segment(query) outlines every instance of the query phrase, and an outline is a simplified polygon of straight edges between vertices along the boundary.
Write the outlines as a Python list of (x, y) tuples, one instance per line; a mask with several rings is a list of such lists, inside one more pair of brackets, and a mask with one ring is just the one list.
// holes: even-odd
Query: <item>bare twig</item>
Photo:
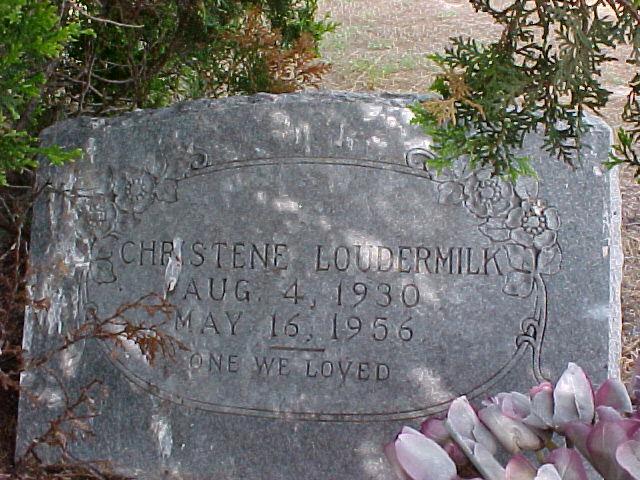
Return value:
[[(93, 321), (85, 323), (67, 333), (62, 344), (25, 363), (24, 370), (31, 370), (47, 364), (54, 356), (66, 350), (76, 343), (93, 338), (112, 341), (115, 348), (125, 348), (125, 341), (131, 341), (136, 344), (145, 358), (152, 364), (160, 353), (165, 358), (173, 359), (177, 350), (187, 350), (187, 346), (175, 338), (163, 332), (160, 328), (169, 320), (174, 307), (164, 299), (162, 295), (155, 293), (149, 293), (132, 302), (119, 306), (112, 315), (102, 319), (97, 318), (93, 312)], [(159, 313), (165, 316), (165, 321), (160, 323), (133, 322), (126, 317), (127, 313), (142, 310), (151, 317)], [(49, 304), (45, 298), (37, 302), (34, 308), (49, 309)]]
[(106, 83), (117, 84), (123, 84), (130, 83), (136, 81), (132, 78), (130, 78), (123, 80), (113, 80), (102, 77), (98, 75), (94, 72), (93, 74), (92, 72), (92, 77)]
[(23, 185), (14, 185), (7, 184), (3, 185), (3, 188), (17, 189), (22, 190), (31, 190), (32, 187), (31, 186)]
[(70, 2), (71, 7), (80, 14), (92, 20), (97, 22), (109, 24), (121, 27), (132, 28), (144, 28), (144, 25), (136, 25), (123, 23), (108, 19), (94, 16), (90, 14), (86, 11), (80, 6), (74, 2)]

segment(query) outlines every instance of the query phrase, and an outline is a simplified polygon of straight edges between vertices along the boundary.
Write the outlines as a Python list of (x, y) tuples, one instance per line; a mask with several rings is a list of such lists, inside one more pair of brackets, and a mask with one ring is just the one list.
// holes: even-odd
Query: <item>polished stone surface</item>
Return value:
[[(407, 96), (324, 93), (196, 101), (161, 110), (137, 112), (113, 119), (77, 119), (48, 128), (43, 140), (85, 149), (84, 159), (61, 168), (42, 168), (38, 184), (49, 183), (34, 210), (32, 296), (36, 305), (28, 309), (24, 346), (37, 356), (88, 322), (125, 318), (133, 325), (155, 326), (182, 346), (150, 362), (131, 341), (82, 340), (51, 360), (53, 371), (25, 374), (23, 381), (42, 403), (37, 407), (21, 399), (19, 452), (63, 406), (65, 392), (72, 396), (95, 378), (101, 382), (96, 418), (90, 421), (97, 437), (72, 443), (71, 451), (81, 459), (108, 459), (118, 471), (144, 478), (283, 479), (390, 479), (382, 448), (403, 424), (415, 425), (425, 415), (443, 410), (458, 394), (478, 398), (506, 389), (524, 390), (541, 378), (555, 379), (571, 360), (581, 364), (597, 382), (616, 370), (620, 347), (619, 281), (621, 263), (617, 177), (599, 166), (607, 157), (611, 131), (595, 119), (576, 172), (545, 156), (540, 137), (528, 137), (523, 153), (531, 155), (541, 180), (521, 180), (515, 186), (484, 171), (471, 171), (462, 159), (452, 170), (437, 174), (423, 167), (430, 144), (405, 107), (414, 100)], [(165, 315), (141, 306), (157, 302), (161, 296), (175, 307)]]

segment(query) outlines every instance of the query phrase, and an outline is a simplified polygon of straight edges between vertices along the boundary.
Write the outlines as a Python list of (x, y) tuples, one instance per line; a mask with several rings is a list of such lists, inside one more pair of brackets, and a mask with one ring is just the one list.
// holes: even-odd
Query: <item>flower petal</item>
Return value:
[(412, 168), (427, 171), (427, 161), (434, 159), (434, 154), (430, 151), (426, 149), (417, 147), (409, 150), (405, 155), (405, 160), (407, 165)]
[(533, 279), (533, 275), (529, 273), (517, 272), (509, 272), (506, 277), (505, 284), (502, 289), (505, 294), (522, 298), (528, 297), (531, 293), (533, 289), (534, 280)]
[(575, 421), (564, 425), (563, 430), (564, 434), (584, 457), (591, 462), (590, 454), (587, 448), (587, 439), (593, 427), (584, 423)]
[(449, 434), (444, 424), (444, 420), (434, 417), (430, 417), (421, 424), (420, 431), (423, 435), (439, 444), (439, 445), (443, 446), (450, 438)]
[(618, 421), (623, 420), (622, 414), (612, 407), (606, 406), (602, 406), (596, 407), (596, 412), (598, 421), (605, 421), (614, 422)]
[(505, 224), (508, 227), (512, 229), (517, 228), (522, 226), (522, 219), (524, 215), (523, 208), (517, 207), (509, 211)]
[(511, 244), (506, 247), (508, 259), (511, 267), (516, 270), (531, 273), (534, 269), (534, 252), (520, 245)]
[(537, 450), (543, 447), (543, 443), (540, 437), (531, 429), (518, 420), (508, 417), (502, 413), (498, 405), (493, 404), (486, 407), (478, 412), (478, 415), (481, 420), (505, 448), (508, 451), (513, 454), (519, 453), (523, 450)]
[(604, 421), (598, 421), (591, 430), (587, 438), (586, 446), (590, 456), (591, 462), (598, 472), (606, 479), (614, 479), (623, 478), (624, 473), (622, 469), (618, 464), (616, 460), (616, 451), (619, 446), (627, 441), (632, 439), (633, 434), (640, 428), (640, 423), (633, 420), (622, 420), (614, 422)]
[(481, 201), (479, 192), (475, 191), (472, 195), (465, 203), (466, 207), (475, 215), (480, 218), (486, 218), (489, 212), (486, 204)]
[(508, 198), (500, 198), (491, 204), (491, 216), (495, 217), (500, 216), (504, 216), (507, 212), (512, 206)]
[(640, 443), (636, 440), (630, 440), (620, 445), (616, 450), (616, 459), (619, 465), (636, 480), (640, 480)]
[(552, 450), (546, 459), (547, 462), (553, 464), (558, 472), (562, 480), (589, 480), (580, 455), (575, 449), (563, 448), (558, 448), (553, 450)]
[(476, 174), (475, 173), (471, 175), (464, 181), (464, 190), (466, 195), (471, 196), (472, 194), (477, 188), (480, 182), (480, 180), (478, 179)]
[(531, 401), (529, 397), (518, 392), (512, 392), (508, 393), (501, 393), (497, 395), (495, 399), (497, 404), (499, 404), (503, 414), (513, 419), (521, 420), (528, 416), (531, 412)]
[(475, 445), (473, 452), (472, 462), (481, 473), (482, 473), (486, 480), (504, 480), (506, 476), (505, 470), (499, 462), (495, 458), (491, 452), (482, 444), (479, 443)]
[(531, 247), (534, 243), (534, 238), (532, 234), (527, 233), (522, 226), (511, 231), (510, 237), (517, 243), (523, 246), (527, 247)]
[(501, 198), (504, 198), (514, 202), (516, 201), (512, 184), (510, 182), (499, 179), (498, 184), (500, 191)]
[(595, 395), (595, 406), (608, 406), (612, 407), (620, 412), (627, 413), (632, 413), (633, 410), (631, 400), (624, 384), (620, 380), (614, 379), (608, 379), (600, 386)]
[(490, 223), (486, 223), (478, 227), (480, 232), (495, 242), (503, 242), (508, 240), (510, 234), (509, 230), (500, 225), (495, 226), (494, 224)]
[(506, 467), (506, 480), (534, 480), (536, 475), (536, 469), (523, 455), (519, 454), (512, 457), (509, 461)]
[(441, 183), (438, 187), (438, 203), (443, 204), (455, 204), (460, 203), (463, 199), (463, 189), (461, 185), (455, 182), (447, 182)]
[(559, 473), (553, 464), (545, 464), (539, 468), (535, 477), (535, 480), (562, 480)]
[(163, 179), (156, 187), (154, 192), (157, 199), (164, 202), (169, 203), (173, 203), (177, 201), (177, 187), (178, 185), (176, 179)]
[(553, 426), (553, 386), (548, 382), (544, 382), (539, 385), (531, 389), (530, 393), (531, 399), (531, 415), (524, 420), (525, 423), (535, 427), (544, 429)]
[(451, 403), (447, 415), (447, 419), (445, 423), (447, 429), (451, 434), (451, 430), (455, 431), (460, 436), (465, 439), (470, 439), (474, 441), (473, 432), (474, 425), (479, 422), (475, 412), (468, 402), (465, 396), (458, 398)]
[(554, 402), (555, 406), (553, 420), (555, 425), (561, 427), (565, 424), (576, 420), (587, 423), (592, 421), (595, 413), (593, 393), (591, 383), (582, 369), (574, 363), (569, 363), (567, 368), (558, 381), (554, 390)]
[(400, 434), (411, 434), (419, 436), (423, 436), (421, 432), (417, 431), (417, 430), (407, 426), (404, 426), (401, 431)]
[(469, 460), (460, 447), (454, 442), (450, 440), (446, 444), (443, 448), (458, 467), (463, 467), (469, 464)]
[(539, 234), (534, 236), (533, 243), (536, 248), (541, 249), (547, 248), (552, 246), (556, 243), (557, 239), (557, 233), (552, 230), (545, 230)]
[(392, 466), (392, 468), (397, 478), (404, 480), (412, 480), (403, 469), (397, 457), (395, 445), (395, 440), (389, 443), (384, 447), (384, 451), (385, 455)]
[(484, 168), (482, 169), (478, 170), (473, 174), (479, 179), (477, 180), (483, 181), (491, 179), (493, 175), (492, 169)]
[(538, 265), (537, 270), (539, 273), (551, 275), (558, 273), (560, 269), (562, 258), (560, 247), (555, 243), (551, 248), (545, 248), (538, 254)]
[(403, 432), (398, 435), (395, 444), (395, 452), (398, 460), (404, 471), (414, 480), (452, 480), (456, 477), (457, 471), (454, 463), (447, 454), (437, 443), (421, 434), (406, 433)]
[(445, 425), (452, 438), (460, 447), (465, 454), (486, 480), (504, 480), (504, 470), (493, 456), (497, 449), (497, 443), (489, 430), (481, 423), (466, 397), (462, 396), (453, 401), (449, 408)]
[(536, 179), (532, 177), (524, 176), (520, 176), (516, 181), (515, 190), (518, 196), (523, 199), (533, 199), (537, 197), (538, 193), (538, 183)]
[(544, 209), (544, 215), (546, 219), (547, 226), (552, 230), (558, 230), (561, 225), (560, 219), (556, 208), (552, 207)]

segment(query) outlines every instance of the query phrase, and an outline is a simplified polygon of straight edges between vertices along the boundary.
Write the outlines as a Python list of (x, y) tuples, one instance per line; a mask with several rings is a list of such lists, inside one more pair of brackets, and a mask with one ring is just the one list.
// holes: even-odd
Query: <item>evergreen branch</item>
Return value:
[[(513, 176), (529, 168), (518, 153), (525, 136), (541, 127), (545, 131), (544, 149), (571, 167), (578, 161), (581, 139), (588, 127), (581, 119), (585, 111), (590, 110), (596, 113), (608, 103), (610, 93), (601, 83), (600, 75), (603, 65), (613, 60), (606, 52), (620, 44), (630, 43), (633, 48), (630, 62), (637, 63), (640, 52), (640, 36), (638, 32), (638, 10), (630, 0), (600, 0), (591, 3), (581, 0), (574, 2), (543, 2), (539, 0), (514, 0), (500, 9), (493, 8), (490, 0), (470, 0), (476, 10), (489, 13), (504, 28), (500, 40), (484, 46), (471, 39), (455, 38), (444, 53), (433, 57), (443, 71), (432, 84), (432, 89), (441, 95), (441, 100), (432, 100), (414, 108), (416, 120), (434, 140), (434, 149), (439, 160), (429, 160), (438, 168), (442, 168), (464, 154), (479, 165), (491, 166), (497, 174)], [(624, 117), (632, 126), (620, 138), (615, 162), (637, 165), (640, 130), (640, 116), (633, 113), (640, 109), (636, 100), (638, 92), (634, 88), (633, 99), (629, 98)], [(598, 9), (608, 3), (616, 13), (615, 19), (599, 15)], [(446, 73), (456, 71), (465, 87), (464, 95), (455, 92), (454, 83), (459, 80)], [(636, 175), (640, 181), (640, 168)]]

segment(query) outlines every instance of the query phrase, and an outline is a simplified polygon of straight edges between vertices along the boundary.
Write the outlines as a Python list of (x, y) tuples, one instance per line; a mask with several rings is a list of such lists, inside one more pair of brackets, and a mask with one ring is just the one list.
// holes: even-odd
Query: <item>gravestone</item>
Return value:
[[(502, 390), (524, 390), (543, 378), (556, 379), (570, 360), (579, 363), (598, 382), (617, 371), (620, 352), (620, 210), (617, 177), (601, 168), (611, 141), (608, 127), (594, 118), (575, 172), (545, 155), (540, 136), (529, 136), (523, 152), (533, 158), (540, 180), (522, 179), (514, 185), (482, 169), (473, 171), (463, 159), (441, 174), (424, 167), (431, 141), (411, 121), (410, 96), (321, 93), (195, 101), (156, 111), (140, 111), (111, 119), (77, 119), (58, 124), (45, 131), (43, 141), (84, 149), (84, 159), (60, 168), (41, 168), (37, 179), (42, 192), (33, 210), (31, 304), (27, 311), (24, 346), (33, 357), (47, 353), (65, 337), (78, 340), (49, 361), (48, 368), (24, 374), (22, 383), (33, 394), (20, 400), (18, 456), (91, 381), (100, 381), (95, 402), (89, 423), (95, 437), (79, 433), (68, 445), (75, 459), (109, 461), (115, 471), (140, 478), (237, 479), (391, 479), (382, 448), (402, 426), (444, 409), (453, 398), (463, 394), (478, 399)], [(119, 333), (123, 323), (156, 330), (155, 342), (165, 349), (154, 357)], [(52, 462), (57, 456), (51, 450), (42, 454)]]

